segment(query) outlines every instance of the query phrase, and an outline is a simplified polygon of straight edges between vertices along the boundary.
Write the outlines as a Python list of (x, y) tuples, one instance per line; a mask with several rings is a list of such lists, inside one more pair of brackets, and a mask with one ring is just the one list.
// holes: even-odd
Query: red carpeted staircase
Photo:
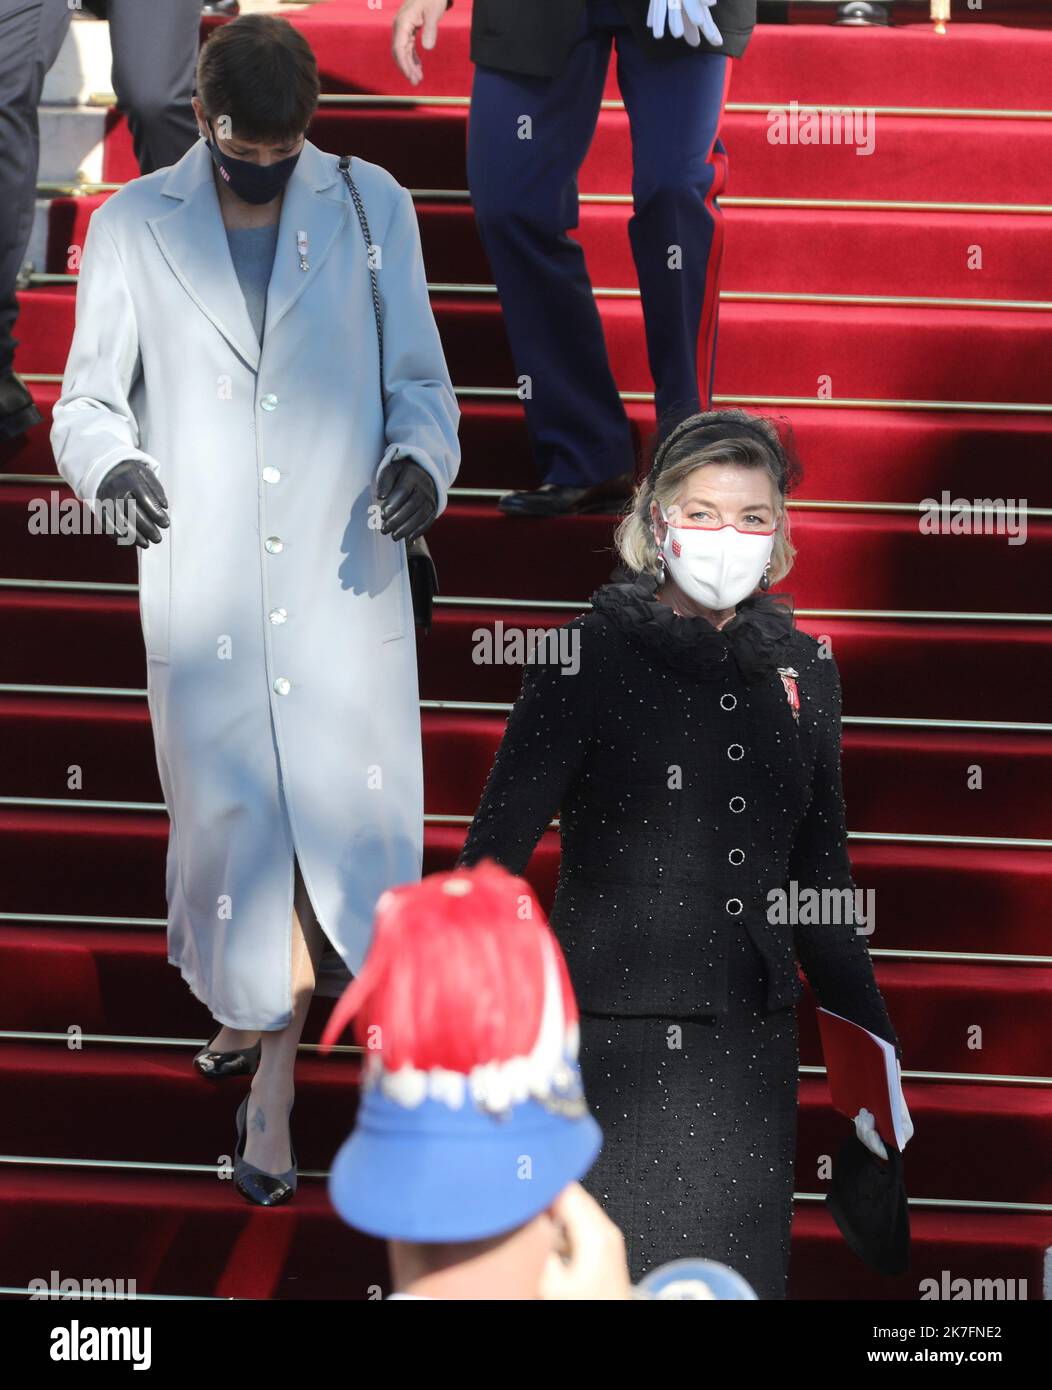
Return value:
[[(791, 1292), (795, 1298), (919, 1298), (924, 1279), (1002, 1280), (1014, 1296), (1040, 1300), (1052, 1233), (1052, 887), (1052, 634), (1048, 577), (1052, 569), (1052, 259), (1052, 24), (1026, 4), (997, 22), (954, 24), (940, 37), (911, 9), (894, 29), (837, 29), (817, 6), (804, 24), (760, 28), (734, 77), (723, 137), (730, 157), (717, 399), (790, 416), (808, 474), (791, 518), (801, 557), (790, 581), (806, 630), (831, 639), (845, 688), (845, 775), (857, 885), (876, 891), (875, 967), (900, 1034), (915, 1136), (906, 1156), (914, 1239), (911, 1273), (893, 1281), (871, 1274), (847, 1249), (821, 1204), (820, 1164), (848, 1131), (829, 1106), (811, 1005), (802, 1009), (802, 1083)], [(313, 1048), (331, 1003), (315, 1001), (300, 1064), (293, 1136), (305, 1179), (293, 1205), (272, 1212), (249, 1208), (215, 1172), (232, 1151), (239, 1084), (210, 1087), (189, 1066), (210, 1020), (165, 961), (163, 871), (167, 827), (152, 753), (132, 557), (104, 538), (30, 534), (26, 506), (57, 490), (46, 422), (17, 445), (0, 447), (0, 1095), (0, 1289), (14, 1291), (47, 1274), (135, 1279), (139, 1293), (255, 1298), (364, 1297), (387, 1278), (382, 1247), (347, 1230), (329, 1209), (322, 1178), (354, 1115), (353, 1058), (319, 1059)], [(421, 91), (410, 92), (389, 60), (389, 16), (351, 0), (332, 0), (290, 14), (316, 48), (326, 96), (310, 136), (323, 147), (387, 165), (414, 192), (437, 316), (463, 411), (464, 464), (448, 510), (430, 536), (444, 590), (432, 635), (420, 641), (429, 871), (452, 863), (477, 800), (522, 672), (472, 662), (472, 632), (497, 620), (529, 628), (567, 621), (611, 571), (610, 518), (513, 522), (494, 511), (496, 495), (533, 479), (500, 312), (464, 188), (469, 0), (447, 15)], [(636, 286), (627, 237), (630, 158), (624, 110), (605, 108), (582, 179), (581, 229), (617, 376), (641, 441), (653, 425), (639, 299), (602, 293)], [(75, 281), (61, 278), (105, 189), (52, 202), (48, 272), (22, 294), (19, 367), (48, 417), (72, 332)], [(768, 108), (793, 102), (877, 109), (874, 150), (768, 143)], [(916, 507), (946, 491), (953, 498), (1027, 499), (1027, 542), (1010, 546), (1006, 535), (922, 535)], [(112, 115), (106, 141), (106, 182), (136, 176), (126, 128)], [(554, 887), (559, 842), (548, 833), (529, 871), (547, 903)], [(67, 788), (70, 765), (85, 769), (82, 789)]]

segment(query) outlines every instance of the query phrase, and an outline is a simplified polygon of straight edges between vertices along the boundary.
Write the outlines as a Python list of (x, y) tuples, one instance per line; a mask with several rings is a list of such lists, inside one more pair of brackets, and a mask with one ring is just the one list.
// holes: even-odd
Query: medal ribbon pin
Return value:
[(794, 719), (799, 720), (800, 702), (797, 680), (799, 673), (793, 668), (788, 667), (784, 668), (777, 668), (783, 684), (788, 702)]

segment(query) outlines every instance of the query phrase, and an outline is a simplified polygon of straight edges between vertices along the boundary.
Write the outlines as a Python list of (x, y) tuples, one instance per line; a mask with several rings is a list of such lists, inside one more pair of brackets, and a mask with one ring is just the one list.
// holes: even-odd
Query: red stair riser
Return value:
[[(731, 161), (728, 191), (733, 196), (902, 200), (980, 203), (1046, 204), (1052, 201), (1052, 175), (1045, 165), (1045, 132), (1041, 122), (971, 119), (963, 133), (975, 158), (961, 161), (962, 119), (871, 115), (860, 104), (861, 138), (829, 135), (828, 143), (778, 143), (780, 115), (728, 113), (720, 135)], [(420, 186), (420, 168), (427, 167), (427, 187), (464, 191), (468, 185), (466, 166), (467, 113), (464, 108), (353, 109), (321, 108), (312, 121), (308, 138), (323, 151), (352, 154), (383, 166), (407, 187)], [(626, 112), (605, 110), (599, 116), (595, 138), (579, 175), (580, 191), (585, 194), (624, 194), (630, 191), (631, 148)], [(137, 173), (126, 127), (114, 125), (105, 145), (104, 180), (123, 183)], [(509, 155), (514, 158), (514, 131), (509, 138)]]
[[(843, 399), (1050, 404), (1052, 389), (1042, 366), (1052, 346), (1052, 313), (1033, 311), (943, 309), (731, 302), (722, 307), (715, 390), (719, 395), (766, 396)], [(469, 298), (443, 294), (435, 298), (434, 307), (452, 377), (461, 386), (514, 389), (517, 380), (496, 295)], [(71, 342), (75, 304), (71, 288), (27, 291), (20, 296), (26, 345), (20, 356), (20, 371), (61, 372)], [(639, 300), (602, 298), (598, 301), (611, 367), (622, 391), (652, 391)]]
[[(936, 846), (854, 841), (850, 849), (856, 887), (876, 893), (879, 906), (878, 938), (870, 943), (883, 949), (1049, 955), (1047, 925), (1052, 907), (1052, 850)], [(125, 917), (165, 917), (164, 872), (168, 827), (165, 815), (2, 809), (0, 830), (11, 867), (6, 877), (3, 911)], [(432, 824), (425, 830), (425, 873), (451, 868), (463, 843), (465, 826)], [(546, 909), (550, 908), (558, 870), (558, 836), (553, 830), (543, 836), (527, 871)], [(83, 871), (83, 866), (102, 857), (120, 858), (122, 874), (108, 878)]]

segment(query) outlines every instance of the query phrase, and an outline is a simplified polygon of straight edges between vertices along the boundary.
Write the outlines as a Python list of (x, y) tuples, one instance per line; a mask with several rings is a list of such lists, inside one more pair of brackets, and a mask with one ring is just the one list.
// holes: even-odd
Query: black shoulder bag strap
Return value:
[[(415, 622), (426, 634), (430, 632), (434, 596), (438, 593), (437, 573), (434, 562), (423, 535), (405, 542)], [(383, 352), (383, 316), (376, 272), (372, 259), (373, 244), (361, 195), (350, 173), (351, 156), (344, 155), (339, 158), (339, 169), (348, 187), (365, 243), (374, 311), (379, 355), (381, 401), (385, 411)]]

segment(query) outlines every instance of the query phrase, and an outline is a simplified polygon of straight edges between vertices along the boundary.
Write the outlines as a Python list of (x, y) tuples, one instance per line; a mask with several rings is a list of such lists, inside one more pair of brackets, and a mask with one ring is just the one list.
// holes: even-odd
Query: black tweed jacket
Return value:
[[(841, 693), (838, 670), (814, 639), (797, 630), (787, 603), (762, 595), (746, 601), (722, 631), (700, 618), (682, 618), (654, 597), (655, 581), (646, 575), (633, 583), (604, 585), (592, 598), (593, 611), (568, 623), (564, 636), (579, 641), (579, 671), (565, 675), (560, 665), (529, 665), (459, 861), (468, 865), (488, 856), (521, 874), (554, 812), (561, 807), (562, 858), (551, 921), (565, 952), (581, 1008), (616, 1015), (718, 1016), (727, 1010), (727, 949), (734, 933), (747, 932), (766, 963), (768, 1009), (789, 1008), (800, 995), (799, 961), (820, 1003), (898, 1044), (873, 974), (866, 941), (853, 920), (827, 905), (816, 920), (779, 922), (772, 910), (771, 891), (836, 890), (852, 889), (840, 768)], [(788, 697), (794, 680), (799, 696), (798, 719)]]

